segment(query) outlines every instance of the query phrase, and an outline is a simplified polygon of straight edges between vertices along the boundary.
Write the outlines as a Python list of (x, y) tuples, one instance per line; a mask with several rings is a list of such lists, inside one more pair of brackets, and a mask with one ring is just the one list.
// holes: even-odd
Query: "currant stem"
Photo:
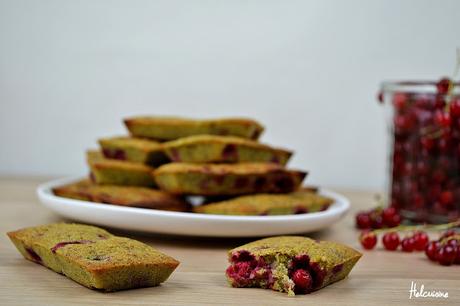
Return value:
[(401, 231), (427, 230), (428, 231), (438, 231), (445, 230), (453, 228), (458, 227), (460, 226), (460, 218), (459, 220), (449, 223), (446, 224), (432, 225), (425, 224), (421, 225), (401, 225), (396, 227), (390, 228), (378, 229), (370, 231), (371, 232), (375, 234), (378, 234), (386, 232)]

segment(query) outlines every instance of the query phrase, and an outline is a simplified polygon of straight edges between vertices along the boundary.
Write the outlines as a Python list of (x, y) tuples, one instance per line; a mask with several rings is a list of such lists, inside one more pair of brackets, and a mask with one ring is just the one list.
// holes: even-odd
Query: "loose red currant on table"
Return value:
[(454, 261), (455, 264), (460, 264), (460, 246), (459, 244), (456, 248), (456, 257)]
[(385, 233), (382, 239), (383, 244), (385, 248), (386, 249), (392, 251), (396, 250), (398, 247), (400, 243), (400, 239), (398, 233), (396, 232), (387, 232), (389, 233)]
[(373, 229), (379, 229), (383, 227), (383, 220), (381, 215), (380, 214), (372, 215), (371, 213), (371, 225)]
[(442, 265), (449, 265), (453, 264), (455, 260), (457, 255), (456, 248), (450, 245), (446, 244), (440, 248), (438, 252), (437, 257), (438, 262)]
[(413, 237), (414, 241), (414, 249), (418, 251), (423, 251), (429, 242), (429, 238), (427, 234), (425, 232), (419, 231), (420, 232), (416, 232)]
[(375, 233), (369, 232), (363, 232), (360, 237), (360, 241), (362, 246), (366, 249), (372, 249), (376, 246), (377, 242), (377, 235), (376, 237)]
[(442, 244), (438, 241), (432, 241), (428, 243), (425, 249), (425, 253), (430, 260), (433, 261), (437, 261), (437, 257), (438, 251), (441, 245)]
[(372, 221), (368, 213), (360, 213), (356, 215), (356, 226), (361, 229), (366, 229), (371, 228)]
[(415, 242), (413, 237), (405, 237), (401, 242), (401, 247), (404, 252), (413, 252), (415, 248)]
[(458, 240), (454, 239), (449, 239), (446, 243), (446, 245), (450, 245), (456, 248), (459, 244), (460, 246), (460, 242)]

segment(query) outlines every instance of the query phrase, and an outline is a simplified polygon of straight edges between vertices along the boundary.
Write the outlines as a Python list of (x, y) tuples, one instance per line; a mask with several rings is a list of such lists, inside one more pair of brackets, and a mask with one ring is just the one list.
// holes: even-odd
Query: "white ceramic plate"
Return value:
[(293, 215), (273, 216), (236, 216), (212, 215), (193, 213), (173, 212), (140, 208), (135, 208), (96, 203), (59, 197), (54, 195), (51, 189), (81, 179), (74, 177), (51, 181), (40, 185), (37, 189), (38, 196), (43, 205), (60, 215), (77, 221), (127, 230), (167, 234), (195, 236), (222, 237), (250, 237), (305, 233), (322, 229), (332, 225), (346, 214), (350, 206), (348, 199), (341, 195), (327, 190), (321, 190), (320, 194), (333, 198), (334, 202), (327, 210), (320, 212)]

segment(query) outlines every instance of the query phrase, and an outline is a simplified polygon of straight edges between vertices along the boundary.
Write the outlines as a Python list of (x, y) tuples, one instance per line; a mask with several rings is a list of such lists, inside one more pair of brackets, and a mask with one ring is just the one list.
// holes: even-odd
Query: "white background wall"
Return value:
[(460, 46), (460, 1), (366, 1), (145, 1), (0, 1), (0, 175), (65, 175), (85, 173), (84, 150), (95, 145), (97, 137), (125, 133), (120, 119), (133, 114), (173, 114), (196, 117), (244, 115), (257, 118), (268, 127), (262, 140), (297, 150), (291, 165), (311, 170), (309, 182), (330, 186), (370, 189), (382, 189), (385, 173), (386, 151), (385, 126), (382, 108), (375, 102), (375, 95), (382, 79), (434, 79), (452, 73), (456, 46)]

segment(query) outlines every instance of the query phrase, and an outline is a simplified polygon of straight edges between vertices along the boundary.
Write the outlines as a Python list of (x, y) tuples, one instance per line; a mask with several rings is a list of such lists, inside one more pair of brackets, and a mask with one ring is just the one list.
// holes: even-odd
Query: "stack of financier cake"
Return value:
[(234, 118), (199, 120), (170, 117), (136, 117), (123, 120), (131, 136), (104, 138), (99, 140), (100, 150), (87, 152), (87, 160), (90, 170), (90, 178), (79, 182), (54, 189), (55, 195), (111, 204), (177, 211), (189, 211), (191, 206), (186, 202), (186, 196), (192, 195), (205, 197), (204, 204), (193, 208), (193, 212), (212, 214), (241, 215), (276, 215), (314, 212), (326, 209), (332, 203), (331, 199), (318, 195), (315, 189), (300, 187), (307, 172), (285, 168), (293, 152), (261, 143), (257, 140), (265, 128), (256, 121), (250, 119)]

